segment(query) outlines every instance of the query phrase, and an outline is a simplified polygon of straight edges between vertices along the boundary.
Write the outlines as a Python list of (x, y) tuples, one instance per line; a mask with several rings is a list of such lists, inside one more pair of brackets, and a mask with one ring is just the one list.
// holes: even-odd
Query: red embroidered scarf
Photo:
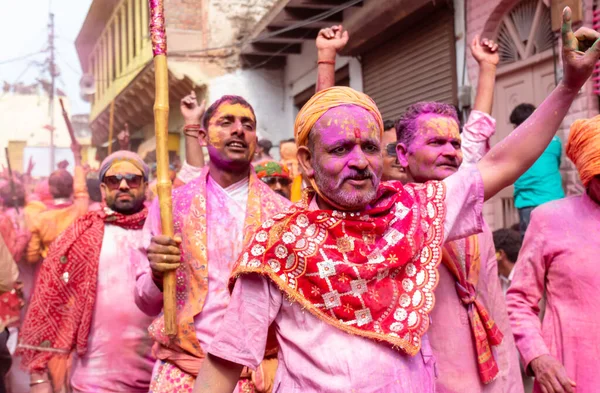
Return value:
[(105, 210), (90, 212), (78, 219), (56, 239), (50, 248), (48, 256), (42, 263), (25, 320), (20, 331), (18, 351), (23, 357), (23, 364), (29, 371), (43, 371), (51, 359), (56, 357), (65, 361), (74, 348), (80, 355), (86, 352), (88, 339), (96, 296), (97, 279), (99, 259), (103, 238), (105, 223), (117, 225), (126, 229), (142, 229), (148, 211), (145, 209), (138, 213), (128, 216)]
[(381, 183), (376, 200), (365, 212), (355, 213), (325, 210), (309, 211), (308, 202), (313, 195), (307, 193), (302, 202), (268, 220), (256, 232), (252, 241), (246, 248), (234, 270), (232, 282), (240, 274), (259, 273), (270, 278), (291, 298), (322, 320), (346, 332), (389, 343), (400, 348), (410, 355), (416, 354), (420, 348), (422, 335), (426, 332), (429, 322), (428, 314), (434, 305), (433, 291), (437, 283), (437, 266), (440, 262), (443, 234), (445, 186), (440, 182), (402, 186), (400, 182)]
[(467, 238), (448, 243), (444, 247), (442, 260), (444, 264), (456, 278), (456, 292), (467, 310), (476, 348), (479, 374), (482, 382), (486, 384), (492, 382), (498, 375), (499, 369), (490, 346), (497, 346), (502, 342), (503, 336), (500, 330), (490, 316), (485, 307), (477, 297), (477, 285), (480, 272), (481, 262), (477, 234)]

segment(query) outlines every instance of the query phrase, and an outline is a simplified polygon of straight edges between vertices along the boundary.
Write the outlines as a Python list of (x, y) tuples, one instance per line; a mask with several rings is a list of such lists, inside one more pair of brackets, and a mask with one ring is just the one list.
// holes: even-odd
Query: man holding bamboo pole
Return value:
[[(205, 351), (218, 329), (229, 300), (227, 282), (234, 263), (247, 241), (247, 236), (264, 220), (287, 207), (289, 202), (275, 193), (259, 179), (251, 168), (251, 163), (257, 143), (256, 118), (253, 109), (247, 101), (237, 96), (224, 96), (209, 107), (201, 120), (202, 112), (197, 110), (195, 124), (186, 125), (186, 135), (194, 135), (200, 144), (207, 147), (211, 159), (198, 178), (172, 192), (175, 238), (162, 235), (158, 200), (152, 206), (144, 229), (148, 246), (147, 253), (138, 255), (148, 261), (138, 273), (136, 288), (136, 301), (140, 309), (149, 315), (157, 316), (163, 309), (163, 273), (176, 269), (177, 281), (177, 336), (171, 340), (165, 333), (163, 315), (159, 316), (148, 330), (155, 341), (154, 352), (158, 360), (150, 389), (152, 393), (182, 391), (191, 387), (204, 358)], [(253, 388), (249, 373), (241, 377), (240, 388)]]

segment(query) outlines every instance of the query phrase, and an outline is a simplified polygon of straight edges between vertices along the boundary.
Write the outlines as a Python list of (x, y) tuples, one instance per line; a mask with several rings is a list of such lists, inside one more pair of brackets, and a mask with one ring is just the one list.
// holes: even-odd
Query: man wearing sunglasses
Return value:
[[(105, 158), (100, 168), (99, 177), (104, 209), (89, 212), (77, 220), (55, 241), (42, 265), (20, 336), (18, 352), (22, 354), (23, 366), (31, 372), (31, 393), (59, 391), (66, 385), (70, 385), (73, 391), (86, 393), (123, 391), (141, 393), (148, 391), (154, 360), (151, 351), (152, 342), (146, 329), (153, 319), (137, 309), (134, 297), (135, 277), (138, 268), (130, 256), (134, 249), (142, 248), (142, 228), (148, 213), (144, 203), (149, 171), (148, 167), (136, 153), (119, 151)], [(70, 371), (68, 357), (76, 351)]]
[(275, 161), (267, 161), (255, 166), (255, 170), (259, 179), (260, 179), (270, 187), (273, 191), (290, 200), (291, 185), (292, 181), (288, 169)]

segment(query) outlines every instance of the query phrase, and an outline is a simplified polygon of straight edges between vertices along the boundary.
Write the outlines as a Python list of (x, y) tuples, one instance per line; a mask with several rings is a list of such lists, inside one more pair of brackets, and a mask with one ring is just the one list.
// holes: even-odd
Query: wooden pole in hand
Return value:
[[(155, 80), (155, 102), (154, 106), (157, 168), (157, 192), (159, 200), (162, 232), (166, 236), (173, 237), (174, 233), (172, 212), (171, 183), (169, 172), (168, 143), (168, 122), (169, 108), (168, 85), (168, 73), (166, 51), (166, 35), (164, 21), (164, 5), (163, 0), (149, 0), (150, 18), (150, 29), (154, 58)], [(172, 339), (177, 333), (176, 308), (176, 282), (175, 271), (165, 273), (163, 280), (163, 288), (165, 332)]]

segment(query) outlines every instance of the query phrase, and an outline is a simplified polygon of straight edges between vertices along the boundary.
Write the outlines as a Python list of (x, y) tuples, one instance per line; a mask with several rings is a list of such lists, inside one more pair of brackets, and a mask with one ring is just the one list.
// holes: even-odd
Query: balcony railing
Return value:
[(122, 0), (115, 8), (104, 29), (100, 35), (89, 57), (89, 63), (91, 72), (94, 76), (96, 84), (96, 92), (93, 98), (90, 117), (92, 122), (110, 103), (136, 76), (152, 58), (149, 34), (148, 0)]

